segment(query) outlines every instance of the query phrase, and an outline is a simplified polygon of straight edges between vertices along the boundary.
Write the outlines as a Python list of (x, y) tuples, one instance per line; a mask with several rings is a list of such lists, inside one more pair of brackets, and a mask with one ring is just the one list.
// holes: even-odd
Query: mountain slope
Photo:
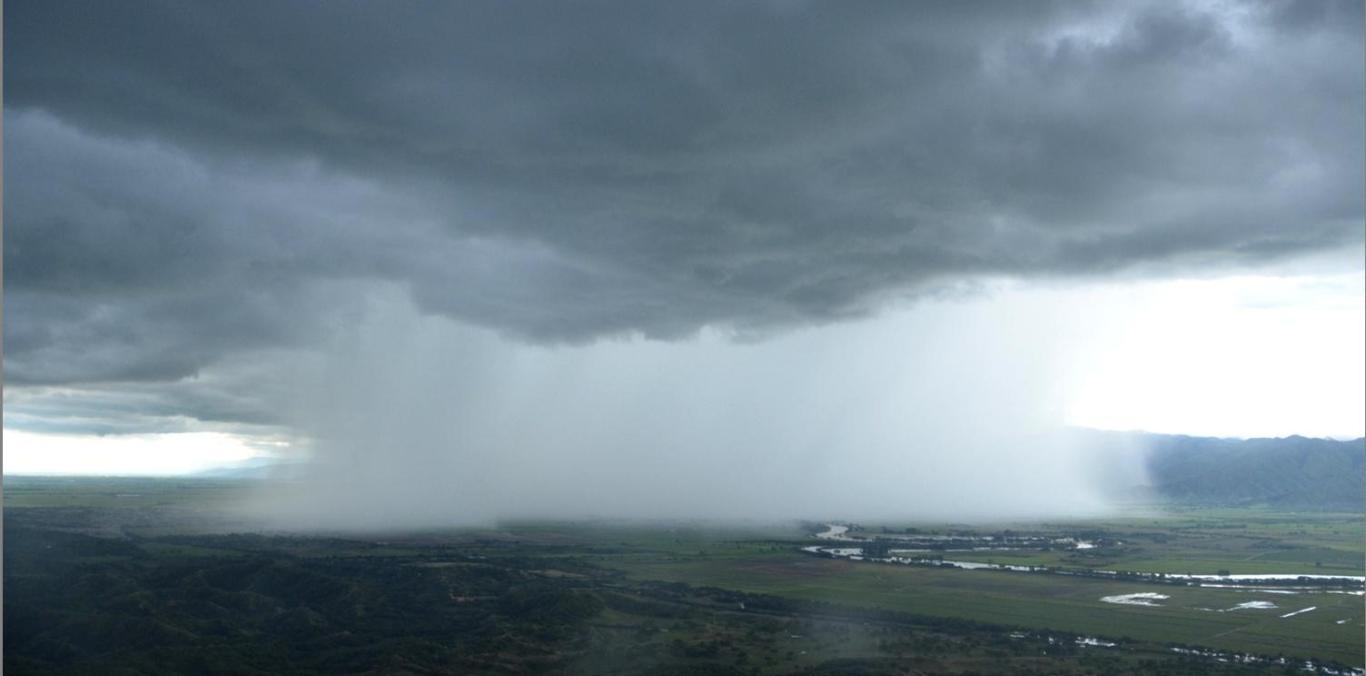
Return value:
[(1157, 435), (1145, 435), (1148, 448), (1146, 463), (1150, 484), (1158, 495), (1170, 500), (1216, 505), (1265, 505), (1289, 508), (1362, 510), (1366, 505), (1366, 439), (1346, 441), (1307, 438), (1298, 436), (1246, 440)]

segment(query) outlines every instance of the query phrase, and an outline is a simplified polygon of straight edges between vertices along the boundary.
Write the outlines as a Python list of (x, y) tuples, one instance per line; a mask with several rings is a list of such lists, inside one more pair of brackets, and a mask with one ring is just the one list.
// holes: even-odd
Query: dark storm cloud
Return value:
[(37, 384), (177, 380), (241, 351), (310, 344), (346, 317), (349, 285), (377, 280), (401, 283), (421, 308), (537, 341), (579, 341), (628, 332), (675, 339), (712, 324), (747, 333), (867, 315), (894, 298), (931, 292), (986, 276), (1068, 276), (1142, 270), (1156, 273), (1248, 264), (1361, 243), (1363, 162), (1361, 3), (1276, 3), (1215, 6), (1010, 3), (458, 3), (88, 3), (6, 2), (6, 376), (11, 382)]

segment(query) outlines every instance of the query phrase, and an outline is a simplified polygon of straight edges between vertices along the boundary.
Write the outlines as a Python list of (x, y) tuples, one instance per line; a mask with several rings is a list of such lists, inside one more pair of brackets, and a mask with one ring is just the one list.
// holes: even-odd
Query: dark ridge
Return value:
[(1151, 484), (1158, 495), (1169, 500), (1201, 504), (1234, 506), (1263, 505), (1285, 508), (1321, 510), (1362, 510), (1366, 505), (1366, 438), (1344, 441), (1293, 436), (1280, 438), (1234, 439), (1157, 435), (1146, 435), (1148, 444), (1147, 467)]

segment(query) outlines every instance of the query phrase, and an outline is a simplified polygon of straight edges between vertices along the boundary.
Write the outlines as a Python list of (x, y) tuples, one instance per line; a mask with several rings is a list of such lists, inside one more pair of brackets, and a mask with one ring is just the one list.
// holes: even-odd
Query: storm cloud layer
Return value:
[(1361, 240), (1363, 160), (1361, 5), (1353, 2), (1182, 6), (855, 4), (620, 3), (422, 6), (249, 4), (14, 2), (6, 6), (8, 376), (18, 383), (183, 377), (232, 349), (287, 342), (315, 281), (363, 277), (402, 281), (422, 308), (534, 340), (586, 340), (623, 331), (674, 339), (710, 324), (753, 330), (864, 315), (887, 300), (972, 276), (1090, 274), (1122, 268), (1237, 264)]
[[(401, 436), (409, 446), (465, 443), (459, 453), (418, 452), (433, 467), (542, 451), (566, 436), (568, 415), (543, 401), (524, 410), (565, 424), (534, 438), (498, 428), (512, 409), (488, 409), (473, 392), (578, 392), (572, 385), (515, 385), (515, 374), (468, 381), (436, 362), (465, 362), (463, 349), (546, 365), (546, 378), (594, 361), (650, 371), (629, 354), (684, 361), (699, 339), (733, 345), (779, 341), (817, 326), (835, 330), (908, 303), (968, 295), (1004, 279), (1058, 281), (1219, 275), (1329, 252), (1358, 254), (1363, 244), (1363, 22), (1361, 2), (1136, 3), (726, 2), (451, 3), (89, 2), (18, 0), (5, 2), (5, 426), (41, 432), (126, 433), (227, 429), (262, 439), (279, 435), (346, 448)], [(634, 412), (545, 462), (545, 482), (577, 452), (618, 467), (615, 452), (661, 435), (624, 384), (580, 410), (603, 417), (618, 404)], [(423, 341), (375, 324), (393, 314), (426, 336), (458, 335), (425, 351), (415, 386), (382, 371)], [(775, 428), (730, 438), (723, 424), (670, 447), (785, 444), (792, 434)], [(678, 391), (650, 401), (669, 410), (740, 385), (678, 377)], [(975, 385), (991, 391), (992, 381), (939, 371), (912, 398)], [(336, 338), (359, 326), (386, 340), (339, 362)], [(961, 425), (929, 424), (924, 439), (972, 429), (980, 398), (963, 394)], [(887, 417), (864, 410), (837, 428), (850, 439)], [(773, 374), (782, 369), (715, 358), (698, 368)], [(353, 362), (370, 372), (347, 386), (317, 375)], [(906, 431), (865, 439), (876, 467)], [(468, 435), (446, 428), (451, 409), (424, 405), (434, 397), (464, 411)], [(784, 476), (783, 456), (743, 455), (771, 476)], [(784, 398), (780, 377), (750, 391), (758, 401)], [(379, 422), (337, 441), (353, 415)], [(824, 402), (791, 402), (787, 416), (826, 410)], [(1036, 397), (1021, 393), (989, 411), (994, 417)], [(718, 465), (699, 461), (679, 473), (712, 474)], [(1033, 429), (1033, 413), (995, 433)], [(317, 408), (335, 390), (366, 392)], [(483, 467), (491, 477), (516, 465), (501, 461)], [(1032, 371), (1021, 380), (1044, 388), (1047, 378)], [(386, 418), (389, 402), (413, 402)]]

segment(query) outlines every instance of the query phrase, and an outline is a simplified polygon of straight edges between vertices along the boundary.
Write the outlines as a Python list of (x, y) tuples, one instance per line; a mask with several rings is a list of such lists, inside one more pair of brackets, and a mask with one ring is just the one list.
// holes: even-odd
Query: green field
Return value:
[[(1307, 590), (1289, 594), (1040, 574), (909, 566), (817, 558), (798, 552), (796, 543), (781, 545), (784, 538), (806, 544), (805, 533), (777, 529), (722, 532), (700, 528), (676, 528), (671, 533), (622, 529), (613, 535), (630, 550), (596, 559), (641, 580), (663, 580), (749, 591), (799, 599), (847, 603), (927, 615), (1156, 642), (1190, 644), (1238, 652), (1318, 656), (1357, 666), (1363, 665), (1363, 600), (1361, 595)], [(1363, 574), (1363, 520), (1361, 515), (1334, 513), (1287, 513), (1256, 509), (1226, 510), (1171, 509), (1168, 513), (1137, 519), (1083, 520), (1062, 523), (969, 525), (915, 524), (919, 532), (997, 532), (1004, 528), (1109, 537), (1124, 544), (1111, 549), (1034, 552), (950, 552), (943, 556), (957, 560), (1151, 572), (1211, 574), (1224, 570), (1240, 574)], [(1102, 603), (1100, 597), (1151, 591), (1170, 595), (1160, 608)], [(865, 525), (862, 533), (901, 532), (908, 524)], [(1275, 609), (1231, 609), (1250, 600), (1272, 603)], [(1311, 606), (1316, 610), (1283, 619), (1280, 615)]]
[(1287, 574), (1362, 575), (1366, 567), (1362, 542), (1366, 536), (1362, 514), (1314, 512), (1294, 513), (1255, 509), (1227, 510), (1169, 508), (1165, 514), (1138, 519), (1081, 520), (1062, 523), (996, 525), (990, 528), (974, 527), (984, 532), (1010, 527), (1020, 529), (1037, 528), (1062, 534), (1078, 532), (1120, 540), (1123, 545), (1103, 550), (1072, 550), (1041, 552), (955, 552), (951, 558), (958, 560), (1017, 564), (1193, 574), (1214, 574), (1222, 569), (1241, 574)]
[[(1129, 583), (1038, 574), (932, 568), (853, 562), (784, 553), (779, 554), (652, 562), (640, 560), (616, 563), (634, 577), (722, 587), (803, 599), (849, 603), (926, 615), (952, 617), (1036, 629), (1048, 629), (1109, 637), (1199, 645), (1235, 651), (1318, 656), (1361, 665), (1363, 615), (1360, 595), (1317, 593), (1285, 595), (1167, 585)], [(1101, 603), (1102, 596), (1154, 591), (1172, 596), (1161, 608)], [(1277, 604), (1277, 609), (1217, 612), (1256, 599)], [(1313, 605), (1318, 610), (1282, 620), (1278, 615)]]

